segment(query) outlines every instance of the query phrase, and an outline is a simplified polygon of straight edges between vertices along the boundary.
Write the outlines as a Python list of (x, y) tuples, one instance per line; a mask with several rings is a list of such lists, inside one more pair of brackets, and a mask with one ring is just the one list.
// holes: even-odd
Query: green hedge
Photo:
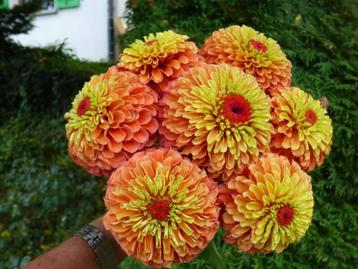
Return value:
[(29, 12), (34, 12), (34, 8), (25, 5), (14, 10), (0, 10), (0, 176), (0, 269), (17, 268), (62, 241), (80, 227), (102, 213), (105, 209), (102, 202), (103, 190), (105, 181), (91, 176), (73, 163), (67, 153), (63, 113), (69, 109), (74, 96), (91, 75), (105, 71), (111, 63), (95, 63), (77, 60), (60, 46), (44, 48), (27, 48), (14, 43), (9, 38), (10, 33), (22, 33), (30, 29)]
[(66, 148), (66, 139), (64, 131), (64, 120), (49, 114), (32, 114), (18, 116), (9, 120), (0, 129), (0, 172), (1, 176), (0, 193), (0, 269), (17, 268), (60, 242), (105, 210), (102, 202), (103, 190), (105, 181), (91, 176), (82, 169), (76, 166), (68, 156)]
[(76, 60), (65, 52), (62, 45), (46, 48), (29, 48), (11, 44), (11, 48), (0, 50), (0, 88), (1, 92), (0, 105), (0, 120), (16, 113), (23, 112), (30, 110), (35, 113), (40, 111), (55, 114), (62, 114), (69, 108), (74, 95), (82, 88), (84, 81), (87, 81), (92, 74), (104, 72), (110, 63), (95, 63)]

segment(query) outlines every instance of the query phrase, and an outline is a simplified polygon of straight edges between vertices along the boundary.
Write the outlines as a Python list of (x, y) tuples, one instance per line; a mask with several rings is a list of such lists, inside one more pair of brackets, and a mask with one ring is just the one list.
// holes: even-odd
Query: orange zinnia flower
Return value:
[(277, 155), (272, 153), (262, 157), (255, 163), (251, 164), (245, 172), (241, 175), (231, 177), (220, 189), (219, 201), (223, 202), (224, 208), (224, 212), (221, 219), (223, 226), (227, 233), (225, 237), (225, 241), (230, 244), (236, 244), (239, 250), (243, 252), (253, 253), (260, 253), (281, 252), (290, 244), (300, 240), (308, 229), (310, 225), (312, 217), (314, 202), (310, 176), (305, 173), (296, 162), (290, 162), (286, 157)]
[(291, 82), (291, 63), (287, 58), (285, 54), (275, 40), (268, 38), (263, 34), (256, 31), (252, 27), (234, 25), (227, 28), (216, 31), (206, 41), (200, 53), (202, 54), (208, 63), (225, 63), (239, 67), (246, 73), (253, 75), (257, 80), (262, 88), (271, 95), (286, 86), (289, 86)]
[(67, 122), (66, 127), (66, 132), (68, 140), (68, 149), (71, 156), (76, 163), (83, 167), (91, 173), (99, 176), (104, 175), (109, 176), (113, 170), (126, 160), (134, 153), (146, 146), (151, 146), (153, 136), (156, 132), (159, 126), (156, 119), (157, 111), (156, 105), (158, 98), (156, 93), (147, 86), (140, 83), (136, 75), (126, 72), (120, 72), (113, 75), (103, 75), (93, 76), (89, 82), (85, 83), (83, 88), (74, 99), (72, 109), (64, 115)]
[(223, 180), (234, 172), (240, 172), (245, 165), (258, 158), (259, 153), (267, 150), (271, 137), (270, 132), (271, 126), (269, 122), (270, 118), (270, 100), (260, 88), (256, 80), (235, 67), (223, 64), (219, 65), (210, 65), (204, 64), (199, 67), (192, 68), (180, 78), (171, 84), (170, 88), (165, 92), (161, 101), (161, 111), (160, 116), (162, 123), (160, 130), (162, 146), (172, 146), (177, 148), (183, 153), (191, 157), (200, 167), (207, 167), (209, 172), (215, 177), (223, 176)]
[(198, 65), (200, 61), (200, 57), (198, 54), (198, 49), (194, 42), (188, 41), (189, 37), (185, 35), (180, 35), (172, 31), (166, 31), (148, 35), (142, 40), (137, 40), (128, 48), (124, 49), (123, 53), (120, 58), (119, 66), (133, 72), (139, 74), (141, 82), (146, 84), (148, 83), (155, 88), (164, 89), (169, 81), (177, 78), (186, 70), (190, 67)]
[(214, 181), (207, 177), (206, 173), (190, 161), (182, 158), (177, 151), (159, 148), (155, 150), (137, 153), (132, 158), (113, 173), (109, 179), (105, 197), (105, 203), (108, 210), (104, 218), (104, 226), (111, 231), (114, 237), (126, 253), (150, 266), (159, 267), (169, 267), (174, 263), (188, 262), (194, 258), (205, 248), (215, 235), (219, 225), (218, 221), (219, 209), (216, 205), (216, 201), (218, 193), (218, 188)]
[(331, 120), (327, 114), (327, 112), (321, 105), (319, 100), (315, 100), (307, 93), (295, 87), (285, 89), (279, 94), (274, 94), (272, 101), (273, 111), (272, 113), (273, 117), (272, 121), (274, 128), (274, 132), (271, 144), (271, 150), (296, 161), (307, 171), (311, 171), (317, 166), (321, 165), (325, 157), (329, 154), (331, 147), (333, 131)]

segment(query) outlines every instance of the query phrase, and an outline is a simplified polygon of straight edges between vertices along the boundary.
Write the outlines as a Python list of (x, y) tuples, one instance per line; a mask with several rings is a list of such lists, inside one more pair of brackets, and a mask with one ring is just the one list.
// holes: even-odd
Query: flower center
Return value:
[(291, 206), (287, 205), (284, 205), (284, 206), (278, 209), (277, 215), (277, 219), (278, 223), (282, 226), (286, 226), (290, 224), (292, 222), (294, 215), (294, 210)]
[(77, 115), (81, 116), (87, 112), (89, 110), (90, 106), (90, 99), (87, 95), (87, 97), (84, 97), (79, 104), (77, 108)]
[(317, 116), (315, 112), (310, 109), (309, 109), (305, 112), (305, 116), (308, 121), (313, 125), (317, 120)]
[(168, 202), (164, 200), (153, 200), (153, 201), (149, 206), (148, 204), (147, 209), (150, 213), (153, 218), (160, 221), (166, 220), (170, 210)]
[(145, 45), (150, 46), (157, 42), (157, 39), (152, 39), (154, 40), (150, 40), (145, 43)]
[(257, 50), (262, 52), (266, 52), (267, 50), (267, 46), (262, 43), (262, 42), (251, 39), (250, 42), (251, 45)]
[(225, 97), (223, 104), (223, 113), (224, 117), (230, 121), (232, 123), (238, 123), (247, 121), (250, 117), (251, 113), (251, 106), (249, 102), (241, 95), (237, 95), (233, 94)]

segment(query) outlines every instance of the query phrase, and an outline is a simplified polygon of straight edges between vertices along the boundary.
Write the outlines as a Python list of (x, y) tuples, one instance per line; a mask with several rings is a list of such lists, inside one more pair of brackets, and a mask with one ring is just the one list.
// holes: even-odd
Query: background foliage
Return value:
[(32, 3), (10, 10), (0, 10), (0, 153), (0, 269), (17, 268), (62, 241), (80, 227), (105, 211), (102, 202), (104, 180), (94, 178), (75, 165), (67, 155), (63, 115), (70, 107), (73, 97), (92, 74), (104, 72), (110, 63), (96, 63), (80, 61), (71, 56), (69, 51), (65, 51), (62, 45), (45, 48), (29, 48), (13, 43), (10, 38), (10, 34), (27, 32), (31, 27), (31, 13), (37, 10), (37, 4)]
[[(249, 0), (190, 0), (132, 0), (127, 2), (130, 31), (119, 39), (124, 46), (150, 32), (172, 29), (190, 36), (201, 45), (206, 37), (214, 30), (234, 24), (246, 24), (277, 40), (293, 63), (293, 83), (310, 92), (314, 97), (327, 96), (330, 102), (329, 113), (334, 123), (334, 142), (331, 154), (323, 166), (312, 173), (315, 202), (313, 224), (302, 241), (290, 247), (281, 254), (251, 256), (237, 253), (235, 248), (223, 244), (220, 239), (221, 233), (216, 239), (220, 251), (232, 268), (353, 268), (358, 262), (358, 212), (357, 208), (358, 180), (358, 100), (357, 87), (358, 9), (355, 0)], [(40, 49), (30, 49), (17, 46), (8, 41), (0, 43), (0, 92), (0, 172), (1, 176), (0, 193), (0, 268), (15, 268), (61, 241), (82, 225), (103, 212), (102, 200), (104, 180), (96, 180), (74, 165), (67, 155), (62, 114), (67, 110), (74, 95), (91, 74), (105, 70), (106, 65), (80, 62), (67, 55), (60, 48)], [(201, 258), (187, 265), (175, 268), (209, 268)], [(128, 258), (120, 267), (125, 268), (145, 268)], [(0, 33), (2, 27), (0, 12)]]

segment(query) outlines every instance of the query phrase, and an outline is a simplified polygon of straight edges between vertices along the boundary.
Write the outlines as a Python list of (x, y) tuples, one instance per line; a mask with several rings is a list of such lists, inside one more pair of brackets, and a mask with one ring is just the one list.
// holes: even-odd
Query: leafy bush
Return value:
[(68, 156), (66, 148), (66, 139), (64, 131), (64, 119), (42, 114), (35, 117), (21, 116), (9, 120), (0, 130), (0, 172), (2, 179), (0, 187), (0, 268), (17, 268), (60, 242), (82, 226), (101, 214), (104, 210), (102, 199), (105, 180), (92, 177), (82, 169), (76, 166)]
[(104, 209), (102, 201), (103, 191), (105, 181), (91, 176), (72, 162), (67, 153), (63, 114), (70, 107), (73, 97), (92, 74), (104, 72), (110, 63), (95, 63), (80, 61), (64, 51), (62, 46), (46, 48), (26, 48), (12, 42), (9, 38), (10, 34), (26, 32), (30, 29), (31, 18), (29, 14), (36, 10), (36, 6), (30, 4), (11, 10), (0, 10), (0, 161), (1, 182), (0, 187), (0, 268), (17, 268), (62, 241), (80, 227), (102, 213)]
[(0, 50), (0, 65), (2, 70), (0, 74), (0, 88), (2, 95), (0, 102), (0, 119), (18, 112), (30, 110), (34, 112), (45, 111), (50, 113), (61, 114), (69, 108), (73, 96), (82, 88), (84, 81), (87, 81), (92, 74), (104, 72), (108, 66), (108, 63), (94, 63), (82, 61), (78, 61), (63, 51), (63, 46), (44, 48), (29, 48), (23, 47), (13, 44), (10, 50)]
[(10, 37), (14, 34), (25, 33), (31, 29), (32, 25), (33, 14), (39, 7), (40, 0), (32, 0), (25, 4), (17, 6), (10, 10), (0, 10), (0, 90), (1, 94), (0, 105), (0, 120), (4, 119), (16, 113), (29, 111), (38, 112), (42, 111), (47, 113), (62, 114), (69, 108), (73, 95), (81, 89), (83, 82), (88, 80), (91, 74), (104, 72), (110, 63), (95, 63), (84, 61), (80, 61), (74, 58), (69, 51), (64, 51), (64, 44), (59, 45), (46, 48), (32, 48), (24, 47), (13, 42)]
[(33, 25), (32, 26), (32, 21), (33, 17), (32, 14), (40, 9), (41, 5), (40, 0), (31, 0), (21, 5), (17, 5), (12, 9), (10, 10), (6, 8), (0, 8), (0, 45), (1, 49), (7, 48), (11, 47), (10, 36), (13, 34), (18, 34), (25, 33), (31, 29)]

